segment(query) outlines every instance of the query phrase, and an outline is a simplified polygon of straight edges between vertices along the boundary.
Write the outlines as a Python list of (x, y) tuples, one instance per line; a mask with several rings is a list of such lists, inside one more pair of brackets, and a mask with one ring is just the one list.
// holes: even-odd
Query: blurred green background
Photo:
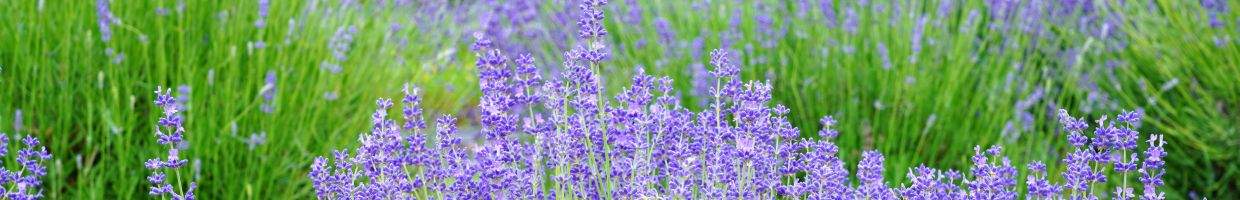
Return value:
[[(697, 110), (711, 48), (729, 49), (739, 56), (746, 79), (769, 79), (775, 86), (775, 101), (790, 108), (792, 120), (805, 137), (816, 137), (818, 117), (830, 114), (841, 120), (839, 144), (846, 162), (855, 164), (862, 150), (876, 149), (887, 155), (887, 180), (902, 184), (906, 169), (924, 163), (932, 167), (967, 168), (974, 145), (1004, 145), (1006, 154), (1019, 166), (1034, 160), (1056, 163), (1069, 148), (1053, 114), (1061, 108), (1089, 120), (1138, 108), (1146, 114), (1140, 132), (1167, 135), (1167, 187), (1169, 198), (1235, 199), (1240, 188), (1240, 136), (1240, 26), (1234, 0), (1220, 0), (1223, 10), (1198, 1), (1083, 1), (1090, 9), (1064, 9), (1069, 1), (1018, 1), (1006, 8), (989, 0), (923, 1), (705, 1), (613, 0), (606, 8), (610, 60), (604, 66), (609, 91), (616, 92), (636, 69), (673, 77), (685, 104)], [(506, 50), (535, 54), (546, 77), (556, 77), (562, 53), (573, 42), (575, 4), (570, 1), (358, 1), (351, 4), (333, 0), (273, 1), (264, 27), (256, 27), (258, 2), (246, 0), (59, 1), (29, 0), (0, 0), (0, 132), (32, 134), (42, 139), (54, 156), (44, 190), (50, 199), (148, 199), (143, 160), (163, 154), (154, 139), (153, 91), (157, 86), (190, 88), (176, 94), (190, 99), (186, 113), (189, 147), (182, 155), (193, 160), (183, 172), (193, 174), (201, 186), (199, 196), (204, 199), (311, 198), (314, 191), (305, 175), (313, 157), (356, 145), (356, 135), (368, 130), (373, 98), (397, 96), (403, 82), (423, 87), (428, 114), (453, 113), (468, 116), (478, 94), (470, 34), (478, 32), (497, 39)], [(274, 113), (262, 113), (264, 77), (268, 71), (276, 72)], [(113, 14), (110, 40), (101, 40), (100, 4)], [(7, 125), (19, 118), (22, 129)], [(462, 125), (473, 125), (470, 117), (462, 117)]]

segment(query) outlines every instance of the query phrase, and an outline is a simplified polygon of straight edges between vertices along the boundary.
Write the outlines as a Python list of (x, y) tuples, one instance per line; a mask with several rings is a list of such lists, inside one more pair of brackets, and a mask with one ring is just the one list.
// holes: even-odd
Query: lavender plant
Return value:
[[(52, 155), (40, 143), (38, 139), (31, 135), (17, 136), (23, 146), (17, 153), (15, 160), (18, 164), (18, 168), (11, 168), (6, 165), (0, 171), (0, 197), (7, 199), (43, 199), (42, 178), (47, 175), (47, 171), (46, 162), (52, 159)], [(5, 160), (9, 160), (9, 141), (8, 134), (4, 133), (0, 133), (0, 154)]]
[[(333, 161), (325, 157), (316, 158), (309, 174), (319, 199), (415, 198), (448, 199), (775, 199), (779, 198), (848, 199), (1019, 199), (1018, 171), (997, 145), (986, 149), (975, 147), (971, 168), (965, 173), (920, 166), (907, 173), (913, 184), (893, 187), (884, 180), (884, 156), (879, 150), (866, 150), (857, 166), (855, 185), (832, 140), (838, 135), (835, 118), (828, 116), (820, 119), (822, 140), (800, 138), (798, 129), (788, 121), (789, 108), (772, 103), (771, 82), (743, 80), (732, 50), (718, 49), (710, 52), (710, 100), (703, 111), (692, 111), (679, 104), (670, 78), (649, 76), (639, 68), (628, 85), (612, 97), (607, 97), (600, 70), (609, 57), (608, 47), (597, 41), (608, 33), (601, 24), (604, 1), (588, 0), (581, 2), (577, 24), (579, 44), (564, 54), (563, 71), (558, 78), (543, 82), (530, 56), (523, 54), (512, 60), (484, 34), (478, 32), (470, 49), (475, 51), (481, 95), (477, 110), (480, 133), (473, 135), (458, 132), (456, 119), (448, 114), (437, 119), (434, 133), (429, 132), (421, 120), (420, 98), (416, 89), (404, 88), (403, 127), (387, 115), (393, 101), (380, 98), (372, 118), (373, 130), (360, 136), (358, 149), (335, 151)], [(1128, 173), (1139, 170), (1144, 187), (1142, 199), (1160, 199), (1162, 145), (1151, 145), (1141, 169), (1136, 168), (1136, 132), (1133, 125), (1142, 121), (1140, 112), (1126, 112), (1117, 117), (1125, 125), (1118, 127), (1101, 119), (1092, 139), (1082, 134), (1088, 125), (1060, 110), (1061, 121), (1075, 150), (1065, 158), (1064, 184), (1051, 182), (1044, 163), (1031, 163), (1027, 182), (1028, 199), (1091, 199), (1100, 197), (1133, 198)], [(1108, 166), (1121, 177), (1113, 195), (1102, 189)]]
[(181, 111), (176, 99), (171, 94), (171, 89), (165, 89), (158, 87), (155, 92), (154, 104), (163, 110), (162, 116), (158, 120), (158, 127), (154, 128), (158, 144), (168, 147), (166, 158), (150, 158), (145, 163), (145, 167), (153, 172), (147, 176), (147, 180), (151, 185), (148, 193), (153, 196), (169, 197), (175, 200), (191, 200), (195, 198), (194, 191), (198, 188), (197, 184), (188, 177), (181, 176), (180, 169), (186, 165), (189, 161), (180, 157), (180, 151), (185, 142), (183, 138), (185, 131), (183, 124), (183, 117), (179, 112)]
[[(839, 134), (833, 128), (838, 121), (828, 115), (821, 120), (823, 141), (800, 138), (785, 116), (790, 110), (770, 103), (770, 87), (768, 83), (751, 81), (742, 84), (722, 51), (716, 51), (715, 70), (720, 87), (711, 89), (717, 97), (707, 110), (698, 113), (684, 109), (670, 93), (670, 79), (649, 76), (638, 70), (630, 87), (618, 93), (612, 101), (595, 102), (599, 96), (592, 70), (573, 66), (563, 77), (540, 86), (532, 73), (525, 73), (528, 56), (511, 61), (492, 48), (477, 61), (484, 96), (479, 105), (482, 130), (476, 138), (457, 134), (454, 117), (439, 117), (434, 135), (425, 131), (416, 89), (405, 89), (402, 127), (387, 115), (393, 101), (381, 98), (373, 116), (374, 128), (359, 139), (363, 144), (354, 152), (336, 151), (334, 166), (324, 156), (315, 160), (310, 176), (321, 199), (394, 198), (502, 199), (551, 198), (599, 198), (610, 199), (655, 198), (715, 198), (906, 199), (1019, 199), (1017, 171), (1012, 162), (1002, 155), (1002, 147), (976, 148), (968, 173), (922, 166), (909, 170), (910, 184), (892, 188), (883, 178), (884, 156), (878, 151), (866, 151), (857, 166), (858, 184), (853, 184), (838, 149), (830, 140)], [(1130, 127), (1141, 120), (1140, 112), (1126, 112), (1117, 116), (1122, 125), (1109, 124), (1103, 119), (1093, 138), (1083, 135), (1088, 124), (1061, 111), (1061, 120), (1072, 144), (1078, 147), (1063, 160), (1067, 170), (1063, 172), (1064, 183), (1050, 182), (1045, 163), (1039, 162), (1028, 164), (1027, 199), (1091, 199), (1103, 197), (1133, 199), (1132, 172), (1139, 171), (1143, 187), (1141, 199), (1161, 199), (1162, 152), (1160, 139), (1152, 139), (1142, 163), (1135, 151), (1138, 133)], [(1115, 181), (1120, 187), (1107, 190), (1101, 183)], [(550, 184), (538, 177), (551, 178)], [(483, 41), (479, 49), (488, 49)]]

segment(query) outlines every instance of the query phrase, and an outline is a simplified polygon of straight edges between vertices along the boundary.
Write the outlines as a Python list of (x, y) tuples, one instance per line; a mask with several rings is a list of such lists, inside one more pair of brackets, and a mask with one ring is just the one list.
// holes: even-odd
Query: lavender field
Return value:
[(1240, 187), (1240, 49), (1240, 1), (1228, 0), (413, 0), (0, 0), (0, 175), (0, 199), (934, 199), (1238, 199)]

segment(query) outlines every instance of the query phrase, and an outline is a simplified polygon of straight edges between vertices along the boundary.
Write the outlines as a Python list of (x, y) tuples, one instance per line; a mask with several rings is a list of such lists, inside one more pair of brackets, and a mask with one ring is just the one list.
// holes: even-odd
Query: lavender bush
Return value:
[[(942, 170), (923, 166), (908, 170), (909, 185), (893, 186), (883, 180), (884, 158), (880, 151), (866, 151), (856, 169), (856, 185), (838, 155), (839, 149), (830, 141), (839, 133), (832, 128), (838, 122), (830, 116), (821, 119), (823, 140), (802, 139), (784, 117), (790, 110), (770, 103), (770, 87), (768, 83), (738, 79), (725, 51), (712, 52), (716, 86), (711, 89), (716, 98), (708, 110), (697, 112), (684, 109), (670, 93), (670, 79), (652, 77), (639, 72), (632, 80), (632, 85), (610, 100), (601, 100), (596, 70), (571, 62), (562, 79), (544, 83), (529, 68), (526, 55), (511, 60), (480, 42), (479, 76), (483, 86), (483, 98), (479, 106), (481, 134), (472, 138), (457, 132), (454, 116), (440, 116), (432, 133), (423, 122), (416, 89), (405, 88), (402, 126), (387, 116), (393, 101), (378, 99), (371, 132), (360, 137), (361, 145), (355, 150), (336, 151), (334, 162), (324, 156), (315, 160), (310, 176), (321, 199), (418, 198), (476, 199), (613, 198), (703, 198), (916, 199), (1018, 199), (1018, 171), (997, 146), (989, 148), (976, 147), (972, 167), (966, 171)], [(1064, 159), (1063, 183), (1051, 182), (1043, 162), (1029, 163), (1026, 181), (1027, 199), (1134, 199), (1160, 199), (1163, 149), (1160, 135), (1151, 137), (1142, 157), (1137, 150), (1138, 133), (1132, 128), (1142, 117), (1140, 112), (1126, 112), (1116, 116), (1117, 122), (1099, 121), (1092, 137), (1084, 135), (1087, 123), (1060, 111), (1060, 121), (1075, 149)], [(1119, 188), (1103, 188), (1108, 181), (1119, 183)], [(1142, 183), (1141, 193), (1135, 193), (1136, 181)]]
[[(966, 171), (943, 170), (922, 166), (908, 171), (909, 184), (891, 185), (884, 180), (884, 156), (877, 150), (866, 150), (856, 167), (855, 184), (832, 139), (838, 135), (835, 118), (828, 116), (820, 119), (822, 140), (799, 138), (799, 130), (787, 120), (788, 108), (772, 103), (770, 82), (742, 80), (730, 50), (712, 50), (708, 107), (700, 112), (687, 110), (673, 92), (671, 78), (650, 76), (638, 69), (629, 86), (608, 99), (599, 71), (608, 57), (608, 48), (595, 40), (608, 34), (599, 25), (602, 1), (584, 1), (578, 23), (580, 44), (565, 53), (561, 77), (543, 82), (529, 54), (511, 59), (482, 34), (476, 34), (475, 50), (482, 97), (477, 108), (481, 132), (473, 135), (458, 132), (456, 118), (448, 115), (437, 117), (435, 131), (428, 130), (422, 120), (418, 90), (406, 86), (402, 112), (403, 125), (388, 117), (393, 101), (378, 99), (371, 131), (358, 138), (362, 145), (353, 150), (336, 150), (333, 160), (322, 156), (314, 160), (309, 176), (320, 199), (567, 199), (774, 199), (778, 198), (839, 199), (1019, 199), (1018, 170), (997, 145), (986, 149), (976, 146), (971, 168)], [(1116, 116), (1117, 124), (1100, 119), (1092, 137), (1084, 135), (1087, 123), (1060, 110), (1060, 121), (1075, 149), (1064, 158), (1063, 182), (1052, 182), (1043, 162), (1028, 164), (1026, 199), (1136, 199), (1134, 178), (1142, 184), (1140, 199), (1161, 199), (1162, 137), (1153, 135), (1142, 158), (1137, 151), (1138, 134), (1133, 127), (1143, 118), (1141, 112), (1126, 112)], [(1109, 180), (1119, 183), (1117, 188), (1104, 188)]]

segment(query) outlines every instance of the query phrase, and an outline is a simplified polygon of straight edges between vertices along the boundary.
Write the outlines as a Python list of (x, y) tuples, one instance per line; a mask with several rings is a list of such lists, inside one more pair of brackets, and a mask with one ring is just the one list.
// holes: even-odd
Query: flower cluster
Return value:
[[(4, 166), (0, 171), (0, 195), (7, 199), (39, 199), (43, 197), (42, 182), (41, 178), (47, 175), (47, 166), (44, 164), (52, 158), (51, 154), (41, 145), (39, 140), (33, 136), (29, 135), (17, 137), (25, 147), (17, 151), (16, 161), (20, 168), (12, 169)], [(8, 135), (4, 133), (0, 133), (0, 156), (8, 160), (9, 150), (9, 140)]]
[(184, 121), (175, 98), (171, 94), (171, 90), (160, 87), (156, 89), (154, 103), (163, 110), (163, 114), (158, 120), (158, 126), (155, 130), (157, 141), (160, 145), (168, 147), (166, 158), (150, 158), (145, 163), (145, 167), (153, 172), (147, 176), (147, 180), (151, 185), (149, 194), (153, 196), (168, 196), (175, 200), (194, 200), (194, 192), (197, 187), (196, 182), (190, 181), (186, 187), (182, 182), (184, 177), (180, 175), (180, 169), (186, 165), (189, 161), (180, 157), (180, 151), (185, 142), (183, 138), (185, 131), (183, 125)]
[[(97, 24), (99, 29), (100, 39), (103, 43), (107, 44), (111, 42), (113, 33), (112, 26), (121, 24), (121, 20), (114, 15), (111, 10), (111, 0), (96, 0), (95, 8), (96, 12)], [(110, 59), (113, 64), (118, 64), (125, 58), (124, 53), (118, 52), (112, 47), (105, 48), (105, 53)]]
[[(769, 81), (743, 81), (736, 56), (729, 50), (715, 50), (710, 53), (711, 76), (715, 82), (708, 90), (711, 97), (704, 110), (692, 111), (681, 105), (670, 78), (647, 75), (640, 67), (633, 75), (629, 85), (609, 97), (600, 74), (607, 54), (599, 39), (606, 35), (599, 7), (607, 1), (585, 0), (581, 5), (578, 35), (583, 43), (565, 53), (562, 71), (553, 79), (543, 80), (529, 55), (521, 54), (511, 59), (483, 33), (477, 33), (471, 49), (475, 51), (481, 96), (477, 109), (480, 132), (474, 134), (457, 131), (458, 119), (449, 115), (437, 117), (433, 131), (423, 122), (418, 89), (405, 86), (401, 124), (387, 115), (394, 103), (387, 99), (377, 99), (371, 131), (358, 137), (361, 145), (353, 150), (336, 150), (332, 158), (317, 157), (308, 172), (319, 199), (405, 199), (410, 198), (465, 199), (773, 199), (1019, 199), (1017, 166), (1002, 155), (1002, 147), (975, 147), (971, 168), (966, 171), (934, 169), (923, 165), (907, 172), (912, 183), (893, 187), (883, 178), (885, 157), (877, 150), (865, 150), (854, 174), (849, 172), (833, 139), (839, 135), (835, 117), (822, 117), (821, 141), (799, 137), (800, 130), (788, 121), (789, 108), (771, 102), (773, 86)], [(1061, 111), (1061, 121), (1075, 150), (1062, 160), (1066, 167), (1063, 184), (1049, 181), (1046, 163), (1030, 163), (1026, 184), (1029, 199), (1091, 199), (1102, 196), (1126, 199), (1134, 197), (1128, 175), (1138, 171), (1144, 199), (1161, 199), (1162, 155), (1161, 140), (1152, 140), (1143, 162), (1138, 158), (1135, 127), (1142, 119), (1141, 112), (1126, 112), (1116, 117), (1123, 124), (1111, 124), (1102, 119), (1092, 138), (1083, 134), (1088, 124)], [(1111, 181), (1120, 183), (1116, 190), (1099, 190), (1099, 183)], [(1105, 167), (1123, 175), (1121, 179), (1105, 175)]]
[(277, 92), (277, 75), (275, 70), (269, 70), (266, 74), (264, 79), (264, 83), (259, 92), (263, 99), (263, 102), (260, 106), (260, 111), (269, 114), (274, 113), (276, 108), (275, 101), (275, 96)]
[[(310, 174), (321, 199), (397, 198), (502, 199), (559, 198), (726, 198), (770, 199), (787, 197), (819, 199), (1018, 199), (1017, 170), (1012, 162), (1001, 155), (1001, 147), (976, 148), (972, 167), (966, 172), (919, 167), (908, 172), (909, 184), (894, 188), (884, 180), (884, 156), (876, 150), (865, 151), (855, 173), (858, 184), (854, 185), (834, 143), (836, 119), (829, 116), (822, 118), (822, 141), (798, 138), (799, 131), (785, 117), (789, 109), (771, 103), (771, 85), (765, 82), (743, 81), (723, 68), (716, 79), (727, 83), (711, 89), (717, 95), (708, 109), (698, 113), (683, 108), (671, 91), (671, 79), (648, 76), (639, 70), (627, 88), (617, 94), (612, 101), (602, 100), (595, 70), (578, 67), (564, 73), (561, 79), (540, 84), (535, 74), (526, 72), (525, 55), (513, 61), (495, 51), (481, 51), (478, 65), (483, 94), (479, 107), (481, 134), (474, 136), (457, 133), (455, 117), (440, 116), (434, 132), (428, 131), (421, 119), (417, 89), (405, 89), (402, 127), (387, 116), (393, 101), (380, 99), (373, 117), (373, 131), (360, 137), (362, 144), (355, 152), (336, 151), (334, 166), (328, 158), (316, 158)], [(1134, 197), (1128, 174), (1140, 172), (1139, 180), (1144, 184), (1143, 199), (1161, 199), (1162, 152), (1160, 139), (1152, 139), (1143, 162), (1136, 156), (1136, 131), (1130, 127), (1142, 120), (1140, 112), (1126, 112), (1115, 117), (1123, 124), (1110, 124), (1101, 119), (1093, 138), (1083, 135), (1088, 124), (1061, 111), (1062, 121), (1076, 150), (1065, 159), (1064, 183), (1050, 183), (1045, 164), (1038, 162), (1028, 164), (1027, 191), (1030, 198), (1047, 199), (1065, 198)], [(1108, 180), (1103, 168), (1109, 168), (1123, 176), (1113, 194), (1093, 187)], [(733, 66), (719, 59), (716, 66)], [(538, 177), (552, 179), (549, 184)]]
[[(258, 0), (257, 4), (257, 17), (254, 22), (254, 26), (258, 29), (264, 29), (267, 25), (267, 19), (269, 14), (270, 6), (270, 0)], [(266, 47), (266, 42), (261, 38), (251, 43), (253, 47), (257, 49), (261, 49)]]

